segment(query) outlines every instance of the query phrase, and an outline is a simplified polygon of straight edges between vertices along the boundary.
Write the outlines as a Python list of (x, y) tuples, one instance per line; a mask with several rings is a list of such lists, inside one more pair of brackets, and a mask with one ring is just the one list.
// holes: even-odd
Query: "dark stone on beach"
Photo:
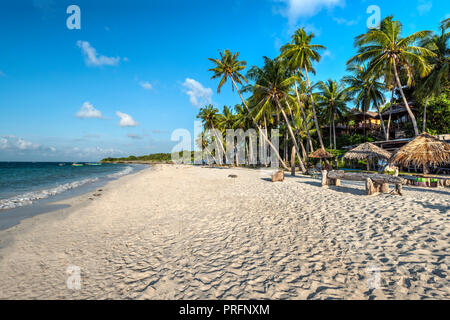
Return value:
[(230, 175), (227, 177), (235, 179), (235, 178), (239, 177), (236, 175)]

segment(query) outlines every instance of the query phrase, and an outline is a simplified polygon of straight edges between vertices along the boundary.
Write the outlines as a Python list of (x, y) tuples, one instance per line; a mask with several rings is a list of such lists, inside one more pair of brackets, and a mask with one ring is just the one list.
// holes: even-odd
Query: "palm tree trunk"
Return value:
[[(280, 162), (280, 163), (284, 169), (289, 170), (289, 169), (283, 160), (282, 160), (280, 155), (278, 151), (275, 147), (270, 141), (264, 133), (261, 128), (257, 123), (253, 116), (251, 115), (252, 120), (260, 131), (263, 136), (263, 137), (267, 142), (273, 151), (276, 155)], [(249, 113), (250, 113), (250, 110), (245, 101), (233, 78), (231, 75), (230, 77), (244, 105)]]
[(389, 141), (390, 137), (390, 129), (392, 114), (392, 107), (394, 95), (395, 87), (395, 85), (392, 90), (392, 92), (390, 104), (389, 115), (387, 129), (387, 136), (386, 140)]
[(281, 112), (285, 120), (290, 134), (293, 141), (296, 153), (298, 158), (299, 158), (300, 168), (302, 172), (302, 173), (306, 173), (306, 169), (303, 162), (299, 152), (299, 148), (294, 134), (291, 126), (288, 119), (286, 114), (284, 110), (281, 105), (280, 101), (279, 100), (277, 96), (275, 99), (279, 109)]
[(302, 150), (303, 157), (302, 159), (305, 164), (307, 157), (308, 154), (304, 146), (301, 136), (298, 133), (297, 136), (298, 140), (297, 140)]
[(336, 138), (335, 120), (335, 114), (333, 114), (333, 129), (334, 145), (334, 150), (336, 150), (337, 149)]
[[(315, 108), (314, 99), (312, 92), (311, 93), (310, 91), (311, 105), (313, 110), (314, 120), (318, 136), (320, 145), (322, 149), (325, 149), (324, 146), (320, 129), (319, 125)], [(305, 65), (305, 71), (307, 79), (308, 89), (311, 91), (311, 87), (309, 78), (308, 69)]]
[(423, 132), (426, 132), (426, 126), (427, 116), (427, 112), (428, 98), (426, 98), (424, 107), (423, 124)]
[[(291, 120), (294, 126), (296, 133), (299, 133), (299, 130), (296, 124), (295, 119), (293, 114), (292, 109), (289, 103), (287, 98), (285, 98), (285, 101), (288, 107), (290, 114)], [(299, 143), (302, 149), (303, 157), (303, 162), (305, 162), (308, 156), (308, 154), (305, 149), (302, 140), (300, 136), (299, 139)]]
[[(228, 165), (228, 161), (229, 162), (223, 145), (222, 140), (221, 138), (220, 140), (216, 133), (216, 130), (214, 126), (212, 126), (212, 129), (217, 140), (218, 140), (220, 148), (221, 148), (225, 156), (225, 160)], [(222, 162), (223, 160), (223, 156), (221, 160)]]
[(308, 143), (310, 144), (311, 148), (311, 152), (314, 152), (312, 145), (310, 132), (308, 127), (306, 114), (303, 107), (303, 104), (300, 99), (298, 91), (297, 83), (298, 82), (294, 81), (295, 86), (295, 90), (297, 98), (302, 114), (304, 126), (307, 134)]
[(332, 125), (330, 122), (329, 129), (329, 148), (332, 149)]
[(295, 159), (296, 155), (296, 151), (295, 146), (293, 146), (291, 152), (291, 175), (294, 176), (295, 176), (296, 166)]
[(417, 123), (416, 119), (409, 106), (408, 102), (404, 93), (400, 79), (398, 74), (396, 62), (396, 59), (393, 59), (393, 64), (395, 77), (397, 82), (397, 85), (400, 91), (406, 108), (413, 124), (414, 130), (416, 136), (419, 135), (418, 126), (417, 128)]
[(382, 116), (381, 110), (380, 109), (378, 105), (376, 106), (380, 119), (381, 126), (384, 133), (385, 139), (388, 140), (388, 136), (386, 130)]

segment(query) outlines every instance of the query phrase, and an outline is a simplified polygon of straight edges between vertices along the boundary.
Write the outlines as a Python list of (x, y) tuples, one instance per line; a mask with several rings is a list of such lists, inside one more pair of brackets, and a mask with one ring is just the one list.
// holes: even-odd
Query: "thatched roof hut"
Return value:
[(332, 158), (335, 157), (330, 153), (323, 149), (319, 149), (309, 155), (310, 158), (317, 158), (321, 159)]
[(371, 143), (364, 143), (346, 153), (344, 159), (352, 160), (356, 160), (379, 159), (388, 159), (391, 157), (391, 153), (385, 150), (378, 147)]
[(450, 164), (450, 144), (426, 133), (422, 133), (409, 143), (398, 150), (389, 160), (390, 163), (406, 167), (410, 165), (421, 166), (435, 166), (441, 164)]

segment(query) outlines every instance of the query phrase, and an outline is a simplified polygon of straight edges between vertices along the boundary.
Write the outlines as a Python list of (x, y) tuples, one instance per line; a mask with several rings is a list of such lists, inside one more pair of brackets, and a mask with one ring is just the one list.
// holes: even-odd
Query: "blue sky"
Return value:
[[(345, 75), (345, 63), (354, 53), (353, 43), (354, 37), (366, 31), (367, 9), (370, 5), (379, 5), (382, 17), (392, 14), (403, 22), (405, 34), (420, 30), (436, 30), (440, 21), (449, 16), (450, 3), (445, 0), (353, 1), (347, 0), (232, 0), (222, 1), (200, 0), (185, 1), (165, 0), (92, 1), (70, 0), (18, 0), (0, 2), (0, 160), (59, 161), (95, 161), (107, 156), (141, 155), (158, 152), (170, 152), (175, 143), (169, 140), (173, 130), (183, 128), (193, 131), (195, 117), (200, 107), (210, 102), (221, 109), (223, 105), (234, 105), (241, 101), (228, 84), (219, 96), (216, 92), (217, 81), (211, 79), (209, 57), (218, 57), (218, 49), (238, 51), (249, 66), (262, 64), (262, 56), (276, 57), (279, 47), (290, 40), (290, 36), (300, 25), (316, 34), (315, 42), (327, 46), (322, 61), (316, 66), (317, 74), (314, 80), (339, 79)], [(74, 3), (81, 8), (81, 30), (68, 30), (66, 8)]]

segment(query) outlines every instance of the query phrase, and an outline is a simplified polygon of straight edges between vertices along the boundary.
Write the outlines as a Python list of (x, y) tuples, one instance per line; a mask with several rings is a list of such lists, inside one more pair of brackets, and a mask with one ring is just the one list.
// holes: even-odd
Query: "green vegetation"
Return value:
[(142, 156), (137, 157), (132, 155), (128, 157), (120, 158), (106, 158), (101, 160), (101, 162), (122, 162), (135, 161), (140, 162), (138, 161), (147, 162), (171, 162), (171, 154), (169, 153), (156, 153), (158, 154), (154, 154)]
[[(418, 120), (423, 122), (423, 130), (436, 134), (450, 133), (449, 69), (448, 20), (441, 22), (438, 34), (431, 31), (420, 31), (404, 36), (401, 22), (391, 16), (382, 20), (379, 29), (371, 29), (355, 38), (356, 55), (348, 60), (347, 67), (349, 74), (340, 80), (330, 79), (314, 83), (310, 81), (309, 73), (315, 74), (315, 64), (320, 63), (325, 46), (314, 43), (314, 33), (307, 33), (303, 27), (293, 34), (291, 42), (281, 47), (280, 54), (276, 58), (263, 57), (263, 66), (251, 66), (244, 74), (247, 63), (239, 59), (239, 52), (220, 51), (220, 58), (208, 58), (213, 64), (212, 79), (220, 79), (217, 89), (219, 94), (227, 80), (231, 81), (233, 90), (238, 93), (242, 103), (233, 108), (225, 106), (222, 113), (214, 106), (206, 106), (199, 111), (198, 118), (202, 120), (204, 131), (196, 140), (197, 146), (204, 146), (215, 140), (219, 141), (220, 148), (225, 151), (223, 143), (227, 128), (255, 129), (260, 138), (277, 156), (282, 166), (287, 170), (293, 157), (304, 173), (306, 164), (315, 162), (308, 159), (308, 154), (319, 148), (324, 148), (327, 142), (332, 152), (343, 147), (378, 140), (390, 140), (390, 131), (401, 130), (412, 137), (419, 134)], [(391, 109), (393, 104), (402, 104), (409, 115), (409, 123), (393, 122), (391, 113), (385, 120), (381, 113)], [(279, 129), (280, 151), (271, 144), (269, 134), (272, 129)], [(366, 114), (373, 109), (378, 115), (379, 123), (366, 123)], [(215, 136), (204, 142), (204, 132), (210, 129), (217, 129)], [(356, 121), (353, 111), (359, 111), (365, 119)], [(235, 159), (224, 159), (229, 164), (235, 163)], [(247, 140), (245, 147), (248, 152), (251, 145)], [(418, 110), (418, 115), (412, 112), (412, 105)], [(391, 101), (387, 101), (386, 96), (391, 96)], [(350, 110), (350, 103), (356, 108)]]

